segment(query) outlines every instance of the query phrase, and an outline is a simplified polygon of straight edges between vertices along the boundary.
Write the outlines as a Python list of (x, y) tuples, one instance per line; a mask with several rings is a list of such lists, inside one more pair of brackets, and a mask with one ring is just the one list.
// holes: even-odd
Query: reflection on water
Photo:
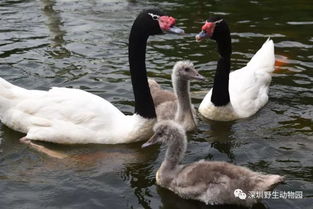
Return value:
[(47, 19), (47, 25), (51, 33), (52, 45), (53, 47), (58, 46), (60, 46), (64, 44), (64, 38), (63, 38), (66, 33), (61, 28), (61, 27), (63, 24), (62, 20), (58, 11), (56, 11), (53, 7), (55, 6), (56, 2), (53, 0), (41, 0), (41, 1), (43, 5), (42, 10), (45, 15), (46, 15)]
[[(275, 173), (286, 176), (286, 183), (278, 186), (277, 191), (303, 191), (304, 198), (300, 200), (265, 200), (253, 208), (295, 208), (308, 209), (312, 207), (313, 187), (313, 121), (312, 84), (313, 80), (312, 61), (313, 38), (311, 33), (313, 5), (308, 1), (222, 1), (176, 0), (172, 1), (98, 0), (87, 1), (77, 0), (32, 0), (24, 1), (1, 0), (0, 5), (0, 76), (15, 84), (31, 89), (47, 89), (53, 86), (63, 86), (83, 89), (105, 98), (127, 114), (133, 111), (133, 97), (128, 67), (127, 44), (129, 30), (134, 18), (139, 11), (152, 7), (163, 9), (176, 18), (178, 26), (184, 29), (187, 34), (180, 36), (165, 36), (151, 37), (148, 44), (147, 61), (148, 75), (159, 81), (164, 88), (171, 89), (170, 75), (171, 69), (176, 61), (186, 59), (193, 61), (200, 73), (208, 78), (208, 83), (193, 82), (192, 89), (193, 104), (197, 107), (212, 84), (218, 57), (215, 43), (209, 40), (201, 43), (195, 43), (194, 37), (209, 14), (222, 15), (230, 25), (233, 44), (232, 69), (242, 68), (270, 35), (275, 41), (276, 67), (271, 86), (269, 103), (255, 115), (250, 118), (231, 122), (218, 122), (205, 120), (199, 117), (199, 129), (187, 135), (189, 141), (184, 163), (190, 163), (201, 159), (226, 161), (245, 166), (257, 171), (268, 173)], [(165, 146), (140, 149), (141, 143), (126, 145), (84, 145), (70, 146), (47, 144), (45, 145), (70, 156), (62, 161), (50, 158), (19, 143), (18, 139), (24, 136), (1, 125), (0, 132), (0, 182), (1, 194), (0, 203), (3, 208), (146, 208), (236, 208), (232, 206), (207, 206), (196, 201), (184, 200), (171, 192), (155, 185), (155, 174), (165, 156)]]
[(56, 3), (54, 0), (41, 0), (41, 1), (43, 5), (42, 9), (43, 13), (47, 18), (47, 22), (46, 24), (48, 27), (51, 34), (51, 40), (52, 42), (50, 46), (53, 48), (52, 50), (47, 52), (53, 57), (56, 58), (62, 58), (69, 57), (70, 55), (70, 51), (69, 51), (64, 47), (63, 46), (65, 42), (64, 39), (64, 35), (66, 35), (66, 32), (61, 28), (63, 24), (61, 17), (58, 10), (57, 12), (54, 8), (54, 7)]

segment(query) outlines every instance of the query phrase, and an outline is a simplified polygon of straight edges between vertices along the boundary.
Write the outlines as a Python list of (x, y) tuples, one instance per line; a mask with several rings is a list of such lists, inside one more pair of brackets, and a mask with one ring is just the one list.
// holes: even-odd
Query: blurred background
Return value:
[[(269, 36), (275, 41), (276, 69), (271, 83), (269, 103), (255, 115), (250, 118), (229, 122), (216, 122), (199, 119), (199, 129), (188, 135), (189, 142), (184, 164), (202, 159), (211, 160), (221, 160), (248, 167), (256, 171), (286, 175), (286, 183), (278, 186), (277, 191), (303, 191), (303, 197), (297, 200), (281, 198), (277, 200), (264, 200), (252, 208), (279, 208), (306, 209), (312, 208), (313, 196), (313, 70), (313, 38), (312, 34), (313, 16), (313, 5), (311, 1), (272, 0), (216, 0), (212, 1), (192, 0), (157, 1), (151, 0), (144, 1), (128, 0), (0, 0), (0, 77), (25, 88), (46, 90), (53, 86), (83, 89), (107, 99), (125, 113), (129, 114), (133, 113), (134, 100), (130, 80), (127, 51), (128, 37), (131, 25), (137, 14), (144, 9), (158, 8), (177, 19), (177, 25), (185, 30), (186, 35), (181, 36), (171, 35), (150, 37), (148, 45), (146, 62), (149, 76), (155, 79), (166, 89), (171, 89), (170, 72), (176, 61), (187, 59), (193, 61), (200, 73), (208, 78), (208, 83), (192, 82), (191, 88), (193, 105), (197, 108), (207, 91), (211, 88), (218, 58), (215, 42), (209, 40), (199, 43), (195, 42), (194, 37), (200, 30), (206, 18), (213, 14), (223, 16), (230, 26), (233, 45), (232, 70), (243, 67)], [(141, 143), (122, 145), (84, 145), (68, 146), (45, 143), (46, 146), (69, 155), (68, 159), (58, 160), (37, 152), (22, 144), (17, 140), (24, 135), (14, 131), (0, 124), (0, 208), (131, 208), (189, 209), (194, 208), (235, 208), (231, 206), (207, 206), (195, 201), (184, 200), (172, 193), (155, 185), (155, 174), (164, 157), (165, 146), (140, 149)]]

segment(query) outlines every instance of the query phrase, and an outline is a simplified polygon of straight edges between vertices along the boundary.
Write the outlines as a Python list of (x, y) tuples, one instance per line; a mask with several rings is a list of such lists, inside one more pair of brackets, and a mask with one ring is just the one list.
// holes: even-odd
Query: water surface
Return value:
[[(285, 199), (265, 200), (253, 208), (263, 208), (276, 209), (280, 208), (307, 209), (312, 208), (313, 198), (313, 93), (312, 89), (313, 73), (313, 38), (312, 34), (313, 16), (313, 4), (308, 0), (290, 1), (251, 0), (235, 1), (229, 0), (221, 1), (179, 0), (171, 1), (73, 0), (1, 0), (0, 8), (0, 77), (20, 86), (30, 89), (48, 89), (53, 86), (62, 86), (82, 89), (100, 96), (111, 102), (125, 113), (132, 114), (134, 102), (128, 68), (127, 47), (128, 34), (133, 20), (141, 10), (153, 7), (158, 8), (177, 18), (177, 25), (185, 29), (187, 34), (183, 36), (170, 35), (153, 37), (149, 39), (146, 62), (149, 76), (157, 80), (164, 88), (171, 89), (170, 75), (171, 69), (176, 61), (186, 59), (193, 61), (200, 72), (208, 78), (208, 83), (192, 82), (192, 102), (197, 108), (206, 92), (212, 85), (218, 55), (214, 41), (194, 42), (194, 35), (198, 33), (205, 19), (211, 14), (224, 16), (231, 28), (233, 45), (232, 66), (233, 70), (243, 67), (269, 36), (274, 39), (277, 65), (270, 89), (270, 99), (267, 105), (251, 118), (230, 122), (217, 122), (200, 119), (199, 130), (189, 134), (188, 148), (184, 162), (189, 163), (202, 159), (211, 160), (221, 160), (248, 167), (256, 171), (286, 175), (286, 183), (278, 186), (277, 191), (303, 191), (303, 198), (298, 200)], [(85, 145), (69, 146), (49, 144), (45, 145), (71, 156), (64, 160), (53, 159), (27, 147), (17, 140), (24, 135), (1, 125), (0, 130), (0, 208), (160, 208), (164, 209), (219, 208), (235, 208), (221, 206), (211, 207), (195, 201), (185, 200), (155, 185), (155, 173), (163, 160), (165, 146), (140, 149), (141, 143), (125, 145)]]

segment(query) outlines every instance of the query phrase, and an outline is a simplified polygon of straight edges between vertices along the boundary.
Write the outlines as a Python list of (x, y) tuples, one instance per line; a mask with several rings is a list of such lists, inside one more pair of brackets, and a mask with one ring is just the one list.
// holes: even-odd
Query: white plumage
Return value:
[(259, 50), (252, 58), (246, 66), (238, 70), (231, 72), (229, 76), (229, 85), (230, 105), (216, 107), (211, 101), (212, 89), (206, 95), (199, 107), (199, 112), (205, 117), (214, 120), (226, 121), (249, 117), (256, 113), (261, 108), (267, 103), (269, 86), (271, 81), (271, 74), (274, 69), (275, 58), (274, 53), (274, 44), (272, 40), (268, 39)]
[[(127, 143), (134, 142), (146, 139), (152, 135), (152, 127), (156, 120), (155, 111), (152, 98), (150, 94), (146, 75), (145, 58), (147, 41), (150, 35), (162, 34), (170, 31), (182, 34), (183, 30), (176, 28), (172, 18), (168, 18), (162, 22), (155, 19), (151, 14), (159, 16), (163, 15), (159, 10), (145, 10), (139, 14), (133, 23), (129, 37), (128, 51), (130, 72), (135, 99), (135, 114), (131, 115), (125, 115), (109, 102), (98, 96), (79, 89), (61, 88), (54, 87), (48, 91), (32, 90), (27, 90), (14, 85), (0, 78), (0, 118), (2, 123), (15, 130), (27, 134), (20, 141), (30, 145), (36, 149), (51, 155), (48, 149), (33, 144), (30, 140), (37, 140), (68, 144), (78, 144), (95, 143), (108, 144)], [(164, 29), (164, 24), (171, 26)]]
[(27, 90), (13, 85), (1, 78), (0, 79), (0, 118), (2, 122), (9, 127), (20, 132), (27, 133), (26, 138), (32, 140), (37, 140), (68, 144), (81, 143), (99, 143), (108, 144), (125, 143), (142, 140), (148, 138), (151, 133), (151, 128), (156, 119), (146, 119), (136, 114), (129, 116), (125, 115), (109, 102), (100, 97), (78, 89), (62, 88), (53, 88), (48, 91), (31, 90)]

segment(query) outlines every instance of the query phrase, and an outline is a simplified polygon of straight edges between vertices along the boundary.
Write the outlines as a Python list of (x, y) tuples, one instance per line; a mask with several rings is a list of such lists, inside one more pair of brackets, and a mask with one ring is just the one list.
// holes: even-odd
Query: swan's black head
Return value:
[(172, 16), (167, 16), (162, 12), (158, 10), (154, 9), (149, 9), (151, 10), (145, 10), (140, 13), (137, 17), (134, 23), (134, 25), (138, 31), (144, 32), (144, 31), (149, 35), (156, 35), (166, 33), (170, 33), (183, 34), (184, 32), (185, 31), (175, 26), (176, 22), (175, 18), (171, 17)]
[(145, 118), (156, 118), (156, 115), (153, 101), (148, 84), (147, 77), (145, 61), (146, 55), (146, 47), (149, 36), (153, 35), (162, 34), (165, 32), (181, 33), (184, 31), (175, 27), (175, 18), (167, 16), (163, 13), (158, 10), (145, 10), (140, 13), (135, 20), (131, 29), (129, 37), (129, 43), (128, 47), (129, 51), (129, 60), (131, 76), (132, 84), (133, 89), (135, 97), (135, 113), (136, 113)]
[(197, 35), (196, 36), (196, 40), (199, 41), (204, 40), (202, 39), (210, 38), (214, 40), (220, 40), (226, 38), (224, 37), (230, 34), (230, 32), (229, 27), (224, 19), (220, 17), (210, 17), (201, 28), (201, 32)]

